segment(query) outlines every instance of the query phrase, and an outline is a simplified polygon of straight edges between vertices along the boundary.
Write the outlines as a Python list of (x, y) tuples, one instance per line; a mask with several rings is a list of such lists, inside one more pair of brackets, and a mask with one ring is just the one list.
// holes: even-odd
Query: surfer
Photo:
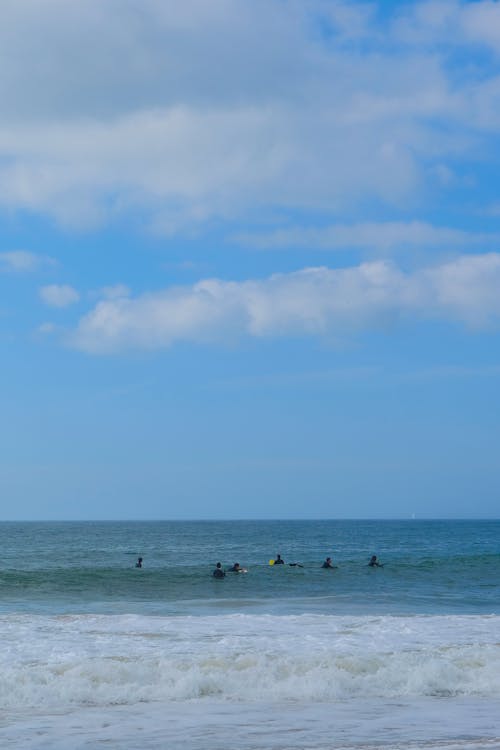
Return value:
[(324, 569), (338, 569), (336, 568), (338, 567), (333, 565), (331, 557), (327, 557), (323, 563), (321, 567)]
[(217, 562), (216, 567), (213, 572), (213, 577), (216, 578), (220, 578), (218, 579), (225, 577), (225, 572), (222, 568), (221, 562)]
[(280, 554), (279, 553), (274, 561), (274, 565), (280, 565), (284, 564), (284, 560), (282, 559)]
[(383, 567), (383, 564), (379, 563), (376, 555), (372, 555), (372, 556), (368, 564), (368, 566), (373, 567)]
[(143, 557), (138, 557), (137, 561), (135, 565), (136, 568), (142, 568)]

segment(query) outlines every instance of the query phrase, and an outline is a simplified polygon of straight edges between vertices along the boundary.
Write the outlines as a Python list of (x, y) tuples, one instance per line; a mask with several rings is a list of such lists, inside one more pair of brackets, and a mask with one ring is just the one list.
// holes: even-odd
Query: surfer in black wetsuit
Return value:
[(284, 560), (282, 559), (280, 554), (278, 554), (274, 562), (274, 565), (280, 565), (284, 564)]
[(332, 565), (332, 561), (331, 557), (327, 557), (323, 563), (321, 567), (325, 569), (337, 569), (337, 566)]
[(142, 564), (143, 558), (141, 557), (139, 557), (135, 565), (136, 568), (142, 568)]
[(228, 569), (228, 572), (241, 572), (242, 570), (242, 569), (239, 563), (237, 562), (236, 561), (232, 567)]
[(370, 560), (368, 564), (368, 566), (373, 567), (383, 567), (383, 564), (379, 563), (376, 555), (373, 555)]
[(221, 578), (225, 577), (225, 572), (222, 568), (222, 566), (220, 562), (216, 563), (216, 567), (213, 572), (213, 577), (216, 578)]

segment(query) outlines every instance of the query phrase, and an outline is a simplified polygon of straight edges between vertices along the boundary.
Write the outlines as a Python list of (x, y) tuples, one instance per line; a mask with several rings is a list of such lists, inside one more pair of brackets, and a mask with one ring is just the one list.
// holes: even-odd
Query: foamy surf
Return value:
[(210, 750), (229, 748), (364, 748), (424, 748), (471, 750), (493, 746), (500, 734), (497, 706), (500, 684), (499, 616), (342, 617), (319, 615), (286, 616), (228, 615), (204, 617), (96, 616), (50, 616), (11, 615), (1, 617), (0, 690), (2, 746), (61, 748), (93, 747), (93, 742), (108, 742), (122, 748), (159, 748), (186, 747)]
[(370, 698), (479, 696), (494, 697), (500, 694), (500, 647), (497, 643), (500, 617), (466, 616), (389, 617), (281, 616), (232, 615), (208, 617), (81, 616), (65, 617), (6, 616), (0, 619), (0, 631), (2, 637), (0, 703), (4, 708), (41, 707), (60, 710), (82, 705), (106, 705), (161, 701), (184, 701), (213, 698), (230, 702), (274, 701), (327, 702), (358, 698)]

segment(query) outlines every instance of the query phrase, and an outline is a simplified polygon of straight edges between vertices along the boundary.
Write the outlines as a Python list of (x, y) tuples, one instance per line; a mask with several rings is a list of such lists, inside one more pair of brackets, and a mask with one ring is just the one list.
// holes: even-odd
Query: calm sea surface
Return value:
[[(28, 748), (178, 748), (265, 750), (395, 748), (462, 750), (500, 748), (500, 521), (412, 521), (0, 523), (0, 746)], [(210, 573), (219, 559), (226, 568), (238, 561), (249, 573), (215, 580)], [(375, 553), (385, 567), (372, 570), (366, 563)], [(339, 569), (323, 570), (320, 564), (330, 555)], [(279, 552), (288, 564), (277, 567), (268, 564)], [(134, 568), (138, 556), (143, 557), (143, 569)]]

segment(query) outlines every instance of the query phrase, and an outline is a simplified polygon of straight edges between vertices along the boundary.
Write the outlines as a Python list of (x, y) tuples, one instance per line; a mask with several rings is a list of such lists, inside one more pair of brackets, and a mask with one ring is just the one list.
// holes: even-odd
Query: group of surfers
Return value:
[[(216, 566), (212, 574), (214, 578), (225, 578), (226, 572), (241, 573), (246, 573), (247, 569), (242, 567), (237, 561), (229, 568), (227, 570), (223, 569), (221, 562), (217, 562)], [(320, 567), (324, 569), (338, 569), (338, 566), (334, 565), (331, 557), (327, 557)], [(368, 564), (369, 567), (384, 567), (378, 560), (376, 555), (372, 555)], [(279, 553), (275, 559), (270, 560), (269, 564), (273, 566), (286, 564)], [(304, 567), (299, 563), (288, 563), (289, 566), (294, 567)]]
[[(247, 569), (243, 567), (236, 561), (231, 567), (226, 570), (222, 568), (221, 562), (217, 562), (216, 566), (212, 574), (214, 578), (225, 578), (226, 572), (241, 573), (246, 573)], [(324, 569), (338, 569), (338, 566), (334, 565), (331, 557), (327, 557), (320, 567)], [(285, 563), (280, 554), (277, 554), (276, 558), (269, 561), (269, 564), (273, 566), (280, 565), (284, 565)], [(368, 562), (368, 566), (373, 567), (384, 567), (378, 560), (376, 555), (372, 555), (370, 561)], [(142, 568), (143, 558), (139, 557), (135, 565), (136, 568)], [(301, 563), (287, 563), (291, 567), (304, 567)]]

